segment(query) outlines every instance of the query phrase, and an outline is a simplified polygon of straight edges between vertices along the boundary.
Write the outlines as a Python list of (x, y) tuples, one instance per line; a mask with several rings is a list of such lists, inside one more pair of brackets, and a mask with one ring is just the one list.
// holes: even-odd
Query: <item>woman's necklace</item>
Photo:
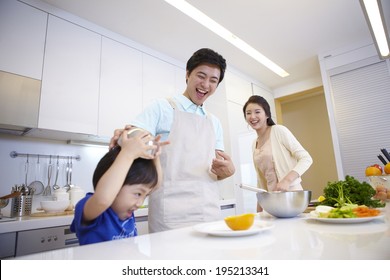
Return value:
[(263, 134), (258, 136), (257, 141), (257, 148), (259, 149), (263, 148), (262, 147), (269, 138), (269, 128), (268, 126)]

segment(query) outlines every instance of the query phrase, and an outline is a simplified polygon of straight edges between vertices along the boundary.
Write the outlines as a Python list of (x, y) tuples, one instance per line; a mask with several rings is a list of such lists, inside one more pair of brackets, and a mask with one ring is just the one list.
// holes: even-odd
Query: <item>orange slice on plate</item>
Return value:
[(246, 213), (244, 214), (232, 216), (229, 216), (223, 219), (229, 228), (236, 231), (237, 230), (246, 230), (250, 228), (253, 224), (254, 222), (255, 214), (253, 213)]

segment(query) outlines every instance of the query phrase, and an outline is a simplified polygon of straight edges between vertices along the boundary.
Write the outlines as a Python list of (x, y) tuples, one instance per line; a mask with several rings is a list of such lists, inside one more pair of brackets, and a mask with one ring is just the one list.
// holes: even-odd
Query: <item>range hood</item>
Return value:
[(6, 134), (18, 136), (24, 136), (29, 133), (32, 129), (33, 128), (20, 127), (16, 126), (12, 126), (4, 125), (0, 124), (0, 134)]
[(24, 135), (29, 132), (32, 128), (36, 128), (38, 124), (39, 103), (40, 97), (41, 81), (34, 79), (6, 72), (0, 70), (0, 133), (16, 135)]

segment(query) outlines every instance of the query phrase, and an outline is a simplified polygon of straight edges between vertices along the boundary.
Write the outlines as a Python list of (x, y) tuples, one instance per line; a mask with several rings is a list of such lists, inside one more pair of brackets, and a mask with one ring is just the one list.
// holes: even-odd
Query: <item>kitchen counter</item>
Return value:
[[(21, 231), (37, 229), (53, 227), (70, 225), (73, 219), (73, 215), (64, 215), (62, 216), (35, 217), (26, 216), (20, 217), (16, 217), (15, 220), (11, 221), (4, 222), (0, 222), (0, 234), (4, 233), (13, 232), (17, 232)], [(136, 217), (147, 216), (147, 208), (141, 208), (136, 211), (135, 214)]]
[(308, 214), (302, 214), (298, 217), (287, 219), (276, 219), (266, 213), (260, 214), (257, 222), (272, 224), (272, 227), (253, 235), (222, 237), (208, 235), (197, 231), (190, 227), (163, 232), (144, 235), (131, 238), (57, 250), (42, 253), (23, 256), (15, 259), (34, 260), (58, 259), (62, 260), (73, 259), (79, 260), (84, 259), (90, 260), (101, 259), (119, 259), (124, 260), (134, 259), (139, 260), (143, 259), (188, 260), (217, 259), (260, 259), (275, 260), (280, 259), (284, 260), (297, 259), (331, 259), (335, 260), (348, 259), (375, 259), (390, 260), (390, 218), (388, 210), (386, 216), (368, 222), (352, 224), (334, 224), (308, 219)]
[[(73, 215), (65, 215), (63, 216), (41, 217), (29, 217), (31, 216), (16, 217), (14, 221), (0, 222), (0, 234), (5, 233), (44, 228), (53, 227), (59, 226), (70, 225), (73, 219)], [(220, 203), (222, 210), (225, 207), (232, 207), (233, 210), (236, 203), (234, 199), (228, 199), (226, 200), (221, 200)], [(148, 208), (140, 208), (135, 213), (135, 217), (146, 217), (148, 214)]]

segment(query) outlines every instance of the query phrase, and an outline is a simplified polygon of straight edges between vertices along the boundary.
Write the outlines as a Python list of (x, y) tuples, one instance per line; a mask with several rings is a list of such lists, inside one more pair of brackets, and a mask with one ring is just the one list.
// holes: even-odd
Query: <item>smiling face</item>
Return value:
[(119, 192), (113, 203), (111, 207), (116, 214), (118, 215), (119, 219), (124, 220), (130, 218), (135, 210), (136, 210), (142, 206), (146, 197), (150, 194), (151, 190), (150, 186), (143, 184), (137, 184), (133, 185), (124, 185)]
[(268, 116), (267, 116), (265, 111), (262, 106), (261, 106), (256, 103), (249, 103), (246, 108), (245, 113), (245, 118), (247, 122), (253, 129), (258, 130), (267, 128), (267, 122)]
[(186, 78), (187, 82), (187, 87), (183, 95), (188, 98), (194, 103), (199, 106), (203, 104), (207, 98), (211, 96), (215, 91), (218, 85), (220, 76), (220, 68), (217, 66), (209, 64), (203, 64), (196, 67), (190, 74), (187, 70)]

